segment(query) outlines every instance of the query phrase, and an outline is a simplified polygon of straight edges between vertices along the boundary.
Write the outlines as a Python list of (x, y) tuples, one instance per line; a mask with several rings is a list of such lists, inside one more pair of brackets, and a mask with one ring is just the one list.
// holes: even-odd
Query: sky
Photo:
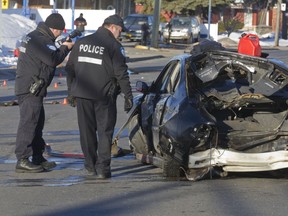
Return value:
[[(6, 14), (2, 14), (2, 20), (5, 20), (5, 22), (1, 21), (1, 25), (2, 23), (0, 37), (2, 48), (0, 46), (0, 67), (2, 68), (15, 66), (17, 63), (17, 57), (14, 57), (13, 51), (16, 47), (16, 44), (19, 44), (19, 41), (23, 36), (36, 28), (36, 23), (28, 18), (20, 15), (12, 14), (10, 15)], [(264, 35), (257, 35), (260, 39), (260, 44), (262, 47), (269, 46), (273, 47), (275, 43), (274, 33), (269, 33)], [(238, 44), (241, 36), (242, 32), (237, 32), (239, 33), (232, 32), (229, 38), (233, 41)], [(284, 40), (280, 38), (279, 41), (279, 46), (288, 46), (288, 40)], [(218, 35), (218, 40), (221, 40), (223, 38), (227, 38), (227, 35)], [(257, 34), (256, 32), (244, 32), (246, 33)]]

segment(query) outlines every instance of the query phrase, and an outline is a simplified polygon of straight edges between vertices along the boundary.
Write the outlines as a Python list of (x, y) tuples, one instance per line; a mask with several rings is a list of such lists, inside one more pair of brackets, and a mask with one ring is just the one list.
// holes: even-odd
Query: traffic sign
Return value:
[(286, 3), (281, 3), (281, 11), (286, 11)]
[(9, 1), (10, 0), (2, 0), (2, 9), (8, 9)]

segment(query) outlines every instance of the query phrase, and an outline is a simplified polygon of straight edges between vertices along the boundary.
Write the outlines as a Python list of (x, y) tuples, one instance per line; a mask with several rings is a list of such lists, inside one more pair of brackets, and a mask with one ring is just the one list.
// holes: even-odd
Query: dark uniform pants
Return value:
[(44, 152), (45, 146), (45, 142), (42, 137), (42, 132), (44, 127), (45, 117), (45, 113), (43, 105), (43, 97), (40, 97), (29, 94), (18, 96), (18, 100), (20, 112), (20, 117), (17, 134), (16, 141), (16, 146), (15, 153), (18, 160), (20, 159), (27, 158), (31, 156), (40, 156)]
[[(78, 122), (80, 134), (80, 140), (81, 146), (85, 159), (85, 168), (89, 171), (95, 171), (98, 173), (104, 174), (110, 172), (111, 156), (111, 149), (113, 134), (117, 116), (116, 105), (116, 101), (109, 99), (102, 101), (85, 99), (81, 98), (77, 98), (77, 110)], [(98, 133), (98, 139), (96, 138)]]

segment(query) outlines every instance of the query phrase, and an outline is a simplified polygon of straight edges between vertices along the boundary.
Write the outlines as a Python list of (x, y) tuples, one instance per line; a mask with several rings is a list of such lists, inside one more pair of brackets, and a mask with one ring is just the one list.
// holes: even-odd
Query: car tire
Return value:
[(138, 114), (134, 116), (133, 116), (129, 124), (129, 143), (130, 147), (136, 155), (137, 154), (148, 154), (149, 152), (147, 138), (144, 134), (138, 122), (139, 115)]
[(181, 164), (170, 156), (171, 155), (164, 154), (163, 159), (163, 176), (166, 177), (180, 177), (181, 175)]

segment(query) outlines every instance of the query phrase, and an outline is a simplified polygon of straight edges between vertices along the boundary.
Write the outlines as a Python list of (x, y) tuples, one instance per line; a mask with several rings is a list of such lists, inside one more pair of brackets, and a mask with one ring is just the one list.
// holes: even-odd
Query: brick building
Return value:
[[(230, 19), (233, 17), (243, 22), (246, 29), (255, 29), (259, 26), (265, 26), (271, 30), (275, 32), (276, 26), (277, 7), (270, 7), (266, 9), (250, 8), (245, 7), (241, 4), (233, 4), (230, 8), (226, 8), (224, 11), (216, 12), (212, 10), (211, 23), (216, 23), (220, 20)], [(116, 13), (123, 17), (127, 16), (128, 14), (135, 13), (141, 13), (144, 5), (135, 5), (134, 0), (75, 0), (75, 9), (115, 9)], [(71, 8), (72, 0), (9, 0), (9, 8), (23, 8), (23, 2), (29, 2), (29, 8), (54, 8), (50, 4), (51, 1), (55, 3), (56, 8), (61, 9), (67, 9)], [(283, 17), (281, 14), (281, 23)], [(282, 26), (282, 24), (279, 25)]]
[[(134, 0), (74, 0), (75, 4), (75, 9), (103, 9), (101, 10), (110, 9), (115, 9), (117, 14), (122, 15), (120, 16), (125, 16), (131, 13), (132, 12), (134, 12), (135, 8)], [(53, 6), (49, 3), (54, 1), (55, 7), (55, 8), (62, 9), (67, 9), (71, 8), (72, 2), (72, 0), (25, 0), (27, 1), (21, 0), (9, 0), (9, 7), (12, 8), (22, 8), (24, 1), (28, 3), (29, 8), (53, 8)]]

